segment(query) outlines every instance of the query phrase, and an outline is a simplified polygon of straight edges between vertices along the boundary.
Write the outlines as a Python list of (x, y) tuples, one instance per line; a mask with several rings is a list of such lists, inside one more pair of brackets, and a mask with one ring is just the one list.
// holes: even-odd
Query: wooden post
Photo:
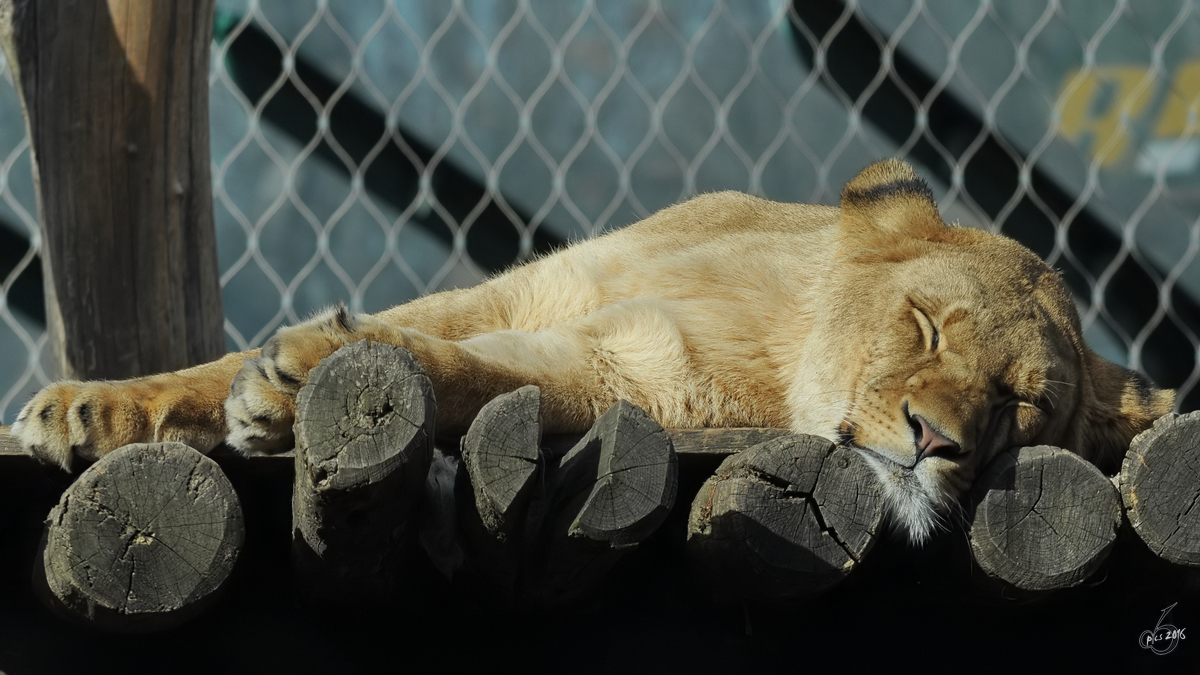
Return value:
[(1107, 558), (1115, 542), (1122, 519), (1119, 497), (1113, 484), (1093, 465), (1067, 450), (1038, 445), (1002, 453), (979, 474), (972, 489), (973, 513), (970, 537), (972, 551), (978, 563), (987, 574), (1024, 591), (1043, 591), (1079, 585), (1096, 571)]
[(180, 443), (133, 444), (112, 452), (84, 471), (49, 514), (44, 551), (34, 578), (44, 578), (55, 609), (65, 609), (104, 628), (119, 631), (143, 631), (170, 628), (190, 618), (205, 607), (231, 571), (243, 541), (244, 527), (240, 504), (233, 488), (214, 461)]
[(310, 372), (308, 382), (298, 393), (295, 429), (295, 479), (293, 495), (293, 533), (294, 555), (300, 586), (306, 599), (325, 604), (377, 604), (391, 600), (405, 587), (408, 557), (416, 551), (417, 515), (431, 461), (435, 410), (431, 382), (408, 351), (393, 346), (362, 341), (336, 351)]
[(218, 358), (225, 350), (209, 169), (208, 74), (214, 0), (163, 2), (152, 0), (64, 1), (0, 0), (0, 35), (22, 102), (29, 134), (42, 232), (42, 259), (51, 347), (65, 377), (85, 379), (126, 377), (177, 369)]
[(884, 517), (879, 482), (856, 450), (837, 446), (820, 437), (795, 435), (777, 438), (727, 458), (699, 491), (693, 503), (688, 524), (689, 556), (716, 599), (777, 602), (808, 598), (837, 584), (859, 564), (874, 542)]
[(1120, 492), (1132, 526), (1153, 552), (1171, 562), (1195, 567), (1200, 565), (1200, 475), (1200, 411), (1182, 415), (1172, 414), (1159, 419), (1152, 427), (1135, 437), (1125, 457), (1119, 476)]

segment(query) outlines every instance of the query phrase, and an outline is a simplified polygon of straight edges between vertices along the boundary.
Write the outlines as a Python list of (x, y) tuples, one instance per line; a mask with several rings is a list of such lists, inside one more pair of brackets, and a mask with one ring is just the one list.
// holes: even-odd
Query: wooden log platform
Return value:
[(883, 515), (881, 492), (872, 472), (858, 453), (818, 437), (797, 435), (777, 438), (727, 458), (696, 495), (688, 522), (689, 557), (716, 599), (785, 602), (810, 597), (836, 585), (860, 563), (880, 531)]
[(1122, 500), (1133, 528), (1152, 551), (1166, 560), (1183, 565), (1200, 566), (1200, 483), (1200, 411), (1182, 415), (1172, 414), (1159, 419), (1151, 428), (1135, 437), (1124, 459), (1118, 480)]
[[(432, 406), (422, 385), (403, 395), (363, 384), (374, 375), (394, 385), (409, 376), (370, 367), (341, 378), (358, 392), (309, 399), (302, 409), (301, 451), (284, 456), (220, 459), (246, 466), (288, 463), (287, 475), (295, 477), (293, 534), (299, 585), (307, 594), (356, 603), (382, 601), (407, 582), (402, 566), (394, 562), (412, 553), (413, 513), (421, 493), (427, 505), (444, 496), (456, 515), (438, 530), (452, 550), (438, 566), (448, 576), (465, 564), (493, 589), (527, 607), (565, 602), (592, 586), (630, 542), (643, 540), (670, 502), (664, 490), (641, 518), (613, 526), (613, 489), (642, 498), (643, 493), (602, 482), (626, 473), (599, 468), (605, 442), (629, 444), (636, 412), (626, 407), (585, 437), (540, 436), (537, 389), (527, 388), (500, 398), (485, 410), (462, 444), (462, 471), (451, 453), (442, 496), (428, 490), (426, 467)], [(837, 584), (866, 557), (879, 528), (875, 481), (850, 471), (835, 483), (832, 457), (847, 467), (860, 463), (856, 453), (813, 438), (803, 443), (779, 429), (665, 430), (679, 465), (691, 467), (696, 486), (721, 459), (726, 460), (692, 504), (688, 546), (708, 589), (725, 598), (805, 598)], [(1119, 481), (1131, 525), (1128, 539), (1113, 538), (1120, 506), (1109, 481), (1073, 454), (1060, 450), (1026, 449), (1004, 456), (980, 475), (970, 502), (971, 552), (983, 570), (1005, 588), (1035, 594), (1078, 585), (1101, 568), (1114, 545), (1122, 551), (1141, 536), (1152, 553), (1173, 564), (1196, 565), (1197, 551), (1186, 547), (1200, 529), (1192, 507), (1200, 498), (1195, 477), (1198, 415), (1168, 416), (1134, 442)], [(0, 464), (23, 470), (36, 462), (0, 427)], [(394, 428), (389, 421), (405, 396), (425, 401)], [(333, 407), (324, 420), (312, 411), (323, 405)], [(392, 433), (397, 446), (382, 443)]]
[(408, 351), (392, 346), (362, 341), (343, 348), (325, 359), (309, 373), (309, 381), (298, 394), (293, 501), (293, 549), (299, 589), (306, 600), (327, 604), (373, 604), (387, 602), (405, 590), (406, 560), (416, 553), (417, 516), (431, 459), (435, 408), (430, 381)]
[(526, 387), (495, 399), (483, 409), (462, 441), (463, 472), (459, 473), (459, 513), (467, 566), (505, 602), (525, 606), (559, 605), (591, 589), (624, 552), (650, 536), (665, 519), (674, 502), (677, 488), (677, 463), (668, 434), (641, 409), (621, 401), (598, 419), (591, 430), (563, 455), (541, 450), (539, 389)]
[(1111, 481), (1094, 466), (1075, 454), (1059, 448), (1036, 445), (1002, 453), (979, 474), (972, 489), (973, 513), (970, 534), (971, 548), (977, 562), (987, 574), (1024, 591), (1047, 591), (1080, 585), (1100, 568), (1112, 550), (1122, 518), (1119, 496)]
[(82, 617), (101, 627), (118, 631), (148, 631), (174, 627), (199, 613), (230, 574), (244, 538), (243, 516), (237, 495), (215, 462), (181, 443), (131, 444), (107, 455), (83, 472), (62, 496), (49, 515), (40, 565), (35, 567), (35, 578), (44, 579), (52, 607)]

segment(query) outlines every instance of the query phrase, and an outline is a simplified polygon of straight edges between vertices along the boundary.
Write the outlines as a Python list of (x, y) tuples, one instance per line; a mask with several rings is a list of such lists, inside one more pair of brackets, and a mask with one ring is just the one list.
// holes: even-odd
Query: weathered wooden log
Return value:
[(471, 568), (494, 593), (507, 600), (516, 600), (525, 523), (532, 492), (539, 477), (543, 477), (540, 445), (541, 437), (540, 390), (535, 386), (528, 386), (500, 396), (484, 406), (462, 439), (461, 454), (463, 467), (456, 488), (459, 519), (458, 526)]
[[(179, 369), (219, 358), (225, 351), (219, 268), (216, 249), (210, 165), (208, 84), (214, 1), (204, 0), (183, 3), (130, 0), (70, 4), (4, 0), (0, 4), (0, 36), (27, 121), (41, 236), (49, 353), (64, 376), (81, 379), (122, 378)], [(88, 110), (86, 123), (77, 113)]]
[(431, 459), (435, 406), (430, 381), (408, 351), (396, 347), (363, 341), (341, 349), (310, 371), (308, 383), (298, 392), (295, 431), (295, 480), (293, 494), (293, 550), (299, 585), (307, 600), (333, 604), (369, 604), (385, 602), (404, 589), (405, 562), (415, 552), (418, 509)]
[(1152, 551), (1170, 562), (1192, 566), (1200, 566), (1200, 487), (1200, 411), (1182, 415), (1171, 414), (1157, 420), (1153, 427), (1135, 437), (1124, 459), (1118, 480), (1122, 499), (1131, 525)]
[(571, 538), (605, 542), (615, 548), (634, 545), (653, 533), (673, 506), (677, 487), (677, 462), (670, 439), (662, 427), (640, 408), (625, 401), (620, 401), (595, 422), (594, 426), (561, 460), (555, 470), (555, 500), (561, 504), (584, 499), (578, 511), (571, 510), (557, 513), (559, 519), (569, 518), (568, 534)]
[(554, 605), (567, 602), (594, 586), (623, 553), (651, 535), (670, 512), (677, 488), (677, 463), (668, 434), (641, 409), (622, 401), (599, 418), (590, 431), (563, 456), (540, 451), (539, 391), (531, 386), (497, 398), (480, 413), (463, 441), (463, 479), (469, 488), (460, 488), (460, 524), (467, 553), (467, 564), (504, 599), (522, 605)]
[(768, 441), (792, 434), (787, 429), (746, 427), (742, 428), (667, 429), (676, 455), (713, 455), (720, 456), (732, 454)]
[(64, 609), (107, 629), (121, 631), (149, 631), (175, 627), (203, 610), (232, 570), (243, 541), (244, 527), (241, 507), (233, 488), (214, 461), (180, 443), (131, 444), (108, 454), (87, 469), (65, 492), (48, 517), (44, 549), (34, 578), (44, 578), (55, 609)]
[(531, 503), (526, 528), (533, 538), (535, 555), (527, 562), (523, 594), (539, 604), (555, 605), (572, 600), (596, 585), (626, 551), (647, 538), (660, 526), (674, 505), (677, 489), (677, 460), (669, 436), (651, 417), (635, 405), (621, 400), (595, 422), (591, 430), (560, 460), (547, 466), (547, 494)]
[(1022, 448), (1002, 453), (979, 474), (972, 489), (973, 512), (970, 536), (972, 551), (978, 564), (987, 574), (1022, 590), (1043, 591), (1079, 585), (1100, 567), (1111, 551), (1121, 522), (1119, 496), (1111, 481), (1093, 465), (1075, 454), (1059, 448), (1038, 446)]
[(873, 473), (857, 452), (815, 436), (786, 436), (763, 443), (726, 459), (695, 497), (688, 523), (688, 555), (715, 598), (775, 602), (806, 598), (833, 587), (852, 571), (869, 551), (884, 519), (881, 492)]
[(462, 442), (462, 458), (466, 465), (473, 489), (474, 506), (487, 532), (501, 542), (516, 532), (524, 516), (538, 466), (541, 436), (540, 391), (536, 386), (527, 386), (498, 397), (483, 407)]

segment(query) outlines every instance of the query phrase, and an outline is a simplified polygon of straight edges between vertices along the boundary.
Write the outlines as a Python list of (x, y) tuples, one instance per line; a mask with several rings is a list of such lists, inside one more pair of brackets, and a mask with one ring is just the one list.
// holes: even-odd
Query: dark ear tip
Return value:
[(843, 206), (863, 208), (895, 198), (915, 198), (936, 206), (932, 191), (927, 182), (908, 163), (896, 158), (892, 158), (878, 162), (867, 167), (845, 186), (842, 195)]
[(1175, 391), (1170, 389), (1159, 389), (1152, 382), (1139, 372), (1133, 371), (1128, 371), (1129, 377), (1127, 388), (1145, 410), (1148, 417), (1157, 418), (1173, 410), (1175, 398)]

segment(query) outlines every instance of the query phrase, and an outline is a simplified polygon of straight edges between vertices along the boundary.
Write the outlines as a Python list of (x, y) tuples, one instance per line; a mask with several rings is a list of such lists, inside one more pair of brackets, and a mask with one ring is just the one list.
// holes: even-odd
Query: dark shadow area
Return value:
[(177, 629), (145, 635), (114, 635), (55, 616), (35, 597), (29, 580), (43, 518), (70, 480), (67, 476), (9, 456), (0, 470), (0, 535), (6, 543), (0, 563), (0, 667), (8, 675), (96, 672), (294, 673), (501, 670), (513, 667), (524, 673), (709, 672), (806, 672), (814, 668), (840, 672), (1030, 672), (1191, 673), (1200, 665), (1200, 646), (1185, 638), (1171, 655), (1156, 656), (1138, 646), (1138, 635), (1153, 628), (1164, 607), (1176, 602), (1170, 621), (1191, 634), (1200, 623), (1200, 594), (1184, 568), (1164, 564), (1135, 540), (1123, 540), (1101, 574), (1084, 588), (1028, 597), (992, 586), (973, 563), (961, 528), (942, 533), (922, 549), (910, 548), (901, 537), (883, 537), (858, 571), (831, 592), (810, 601), (768, 606), (712, 603), (689, 571), (684, 525), (697, 483), (689, 473), (670, 518), (656, 534), (622, 559), (599, 588), (564, 611), (529, 613), (501, 612), (427, 568), (413, 570), (411, 598), (384, 608), (340, 611), (316, 609), (298, 601), (291, 569), (290, 463), (223, 458), (221, 464), (240, 496), (246, 518), (246, 544), (221, 598), (205, 614)]

